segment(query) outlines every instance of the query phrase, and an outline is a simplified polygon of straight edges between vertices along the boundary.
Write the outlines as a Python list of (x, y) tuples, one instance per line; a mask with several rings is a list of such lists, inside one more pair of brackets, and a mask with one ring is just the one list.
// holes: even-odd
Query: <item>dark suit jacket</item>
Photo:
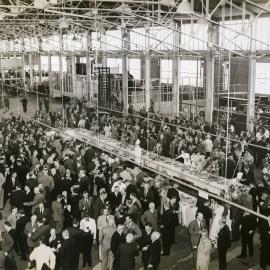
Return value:
[(124, 234), (120, 235), (116, 230), (112, 236), (111, 241), (111, 250), (114, 256), (116, 257), (117, 251), (120, 244), (125, 242), (125, 239), (123, 235)]
[(59, 249), (60, 265), (61, 269), (64, 270), (74, 270), (78, 269), (78, 265), (76, 266), (74, 262), (76, 262), (76, 260), (74, 260), (74, 256), (76, 252), (75, 240), (71, 238), (64, 240), (61, 244), (61, 248)]
[(16, 207), (19, 209), (22, 209), (23, 208), (23, 204), (25, 200), (25, 192), (22, 190), (16, 190), (12, 191), (12, 192), (10, 196), (10, 200), (11, 206)]
[(161, 243), (159, 239), (157, 240), (152, 243), (151, 242), (150, 249), (150, 259), (149, 264), (154, 265), (152, 266), (156, 267), (160, 264), (161, 248)]
[(106, 208), (105, 207), (105, 204), (101, 199), (99, 196), (95, 201), (94, 203), (93, 210), (93, 217), (96, 221), (97, 219), (100, 215), (102, 215), (102, 209)]
[(34, 243), (34, 247), (37, 247), (39, 244), (39, 239), (43, 236), (45, 236), (45, 238), (48, 238), (50, 231), (50, 226), (48, 225), (43, 225), (39, 227), (38, 227), (35, 232), (31, 235), (31, 238)]
[(241, 235), (244, 236), (248, 235), (249, 233), (249, 231), (253, 231), (253, 234), (257, 226), (257, 221), (256, 216), (249, 214), (251, 215), (243, 215), (240, 220), (241, 230)]
[(48, 222), (50, 218), (50, 213), (48, 209), (46, 208), (44, 208), (42, 215), (39, 207), (37, 208), (36, 208), (34, 213), (37, 215), (37, 219), (41, 219), (45, 221), (46, 222)]
[(121, 204), (122, 200), (122, 196), (121, 192), (118, 192), (117, 196), (113, 191), (111, 194), (110, 192), (110, 197), (111, 207), (113, 211)]
[(227, 249), (231, 247), (231, 239), (229, 227), (226, 225), (219, 231), (218, 235), (217, 244), (219, 249), (227, 250)]
[(79, 209), (81, 213), (81, 218), (85, 217), (83, 216), (85, 215), (83, 214), (87, 212), (92, 218), (93, 214), (93, 198), (91, 197), (88, 198), (88, 202), (87, 204), (84, 198), (82, 198), (79, 202)]
[(135, 270), (135, 258), (138, 254), (138, 251), (136, 246), (135, 243), (121, 243), (118, 248), (116, 256), (119, 263), (119, 270)]
[(7, 232), (2, 232), (1, 237), (2, 237), (1, 246), (1, 247), (4, 252), (11, 253), (13, 250), (14, 242), (12, 236)]
[(162, 235), (166, 240), (171, 242), (171, 244), (174, 240), (173, 237), (173, 232), (175, 227), (174, 222), (174, 215), (171, 209), (167, 209), (163, 214), (161, 218), (162, 231)]

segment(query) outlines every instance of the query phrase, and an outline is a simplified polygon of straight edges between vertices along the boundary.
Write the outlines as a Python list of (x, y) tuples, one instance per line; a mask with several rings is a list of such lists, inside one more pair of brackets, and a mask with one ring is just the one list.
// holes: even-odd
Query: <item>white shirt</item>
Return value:
[(52, 249), (44, 244), (41, 244), (41, 245), (35, 248), (30, 255), (29, 259), (36, 262), (36, 270), (41, 270), (42, 267), (45, 262), (50, 268), (50, 269), (54, 269), (55, 267), (55, 255)]
[(94, 219), (90, 218), (88, 219), (90, 220), (86, 220), (85, 218), (81, 220), (80, 225), (80, 229), (86, 232), (88, 232), (89, 229), (93, 235), (93, 237), (94, 241), (96, 238), (96, 223)]

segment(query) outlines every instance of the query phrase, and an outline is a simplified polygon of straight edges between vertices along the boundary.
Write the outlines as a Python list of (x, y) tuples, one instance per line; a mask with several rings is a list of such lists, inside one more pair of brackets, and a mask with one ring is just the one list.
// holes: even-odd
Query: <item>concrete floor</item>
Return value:
[[(191, 270), (196, 268), (193, 263), (193, 259), (189, 243), (189, 239), (186, 227), (178, 227), (176, 237), (177, 242), (172, 248), (171, 256), (167, 257), (162, 257), (161, 263), (159, 269), (162, 270)], [(255, 248), (254, 246), (255, 253), (253, 258), (249, 258), (246, 260), (240, 260), (236, 258), (241, 253), (241, 243), (239, 242), (233, 243), (231, 248), (228, 252), (227, 256), (228, 260), (228, 270), (257, 270), (261, 269), (258, 264), (259, 264), (260, 248), (260, 244), (258, 239), (258, 235), (256, 233), (254, 243), (255, 241)], [(20, 101), (15, 98), (10, 98), (10, 111), (15, 113), (23, 115), (22, 108)], [(37, 107), (36, 97), (30, 97), (28, 104), (28, 111), (27, 116), (31, 116), (36, 111)], [(97, 270), (101, 270), (100, 264), (98, 258), (98, 251), (97, 246), (94, 245), (92, 255), (93, 253), (93, 269)], [(211, 261), (210, 265), (209, 270), (218, 270), (218, 265), (217, 250), (213, 250), (211, 257)], [(18, 266), (18, 270), (22, 270), (26, 268), (26, 263), (21, 261), (17, 257)], [(137, 257), (136, 269), (142, 270), (141, 263), (141, 256)], [(0, 110), (0, 116), (4, 113), (4, 109), (2, 107)], [(52, 107), (57, 110), (57, 108), (61, 105), (57, 104)], [(8, 213), (8, 209), (4, 209), (5, 215)], [(79, 270), (83, 269), (81, 266)]]

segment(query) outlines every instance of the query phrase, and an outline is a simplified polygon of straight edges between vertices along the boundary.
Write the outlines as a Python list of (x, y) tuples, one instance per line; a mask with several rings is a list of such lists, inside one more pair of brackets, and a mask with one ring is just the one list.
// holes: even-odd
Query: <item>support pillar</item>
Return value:
[(52, 78), (53, 80), (52, 75), (52, 70), (51, 66), (52, 68), (51, 60), (51, 56), (49, 53), (48, 58), (48, 68), (49, 84), (49, 97), (52, 97), (53, 99), (53, 87)]
[[(172, 97), (172, 102), (174, 106), (173, 113), (176, 116), (180, 115), (179, 114), (179, 88), (180, 84), (179, 73), (180, 75), (179, 66), (179, 50), (178, 48), (180, 44), (180, 33), (177, 31), (174, 31), (174, 48), (175, 48), (173, 60), (172, 80), (172, 89), (173, 93)], [(178, 28), (178, 23), (175, 24), (175, 29), (177, 30)]]
[(145, 56), (145, 107), (146, 111), (148, 111), (150, 107), (150, 103), (151, 95), (150, 90), (151, 92), (151, 58), (149, 53), (148, 52)]
[(205, 116), (205, 120), (210, 124), (212, 124), (213, 117), (213, 113), (214, 95), (214, 57), (210, 51), (206, 58), (206, 97)]
[(214, 97), (214, 75), (215, 71), (214, 67), (215, 63), (215, 50), (212, 44), (218, 44), (218, 28), (210, 23), (208, 23), (208, 53), (206, 57), (206, 98), (205, 115), (205, 119), (211, 126), (213, 121)]
[(30, 87), (33, 88), (33, 67), (32, 56), (33, 58), (32, 54), (29, 54), (29, 69), (30, 83)]
[(130, 37), (129, 33), (126, 29), (122, 29), (122, 47), (123, 51), (122, 62), (122, 81), (123, 105), (123, 111), (126, 112), (128, 111), (128, 105), (129, 107), (128, 99), (128, 95), (129, 91), (128, 86), (128, 58), (127, 51), (129, 48), (129, 37)]
[[(255, 115), (255, 95), (256, 75), (256, 48), (255, 39), (251, 39), (250, 40), (250, 47), (249, 68), (249, 73), (248, 88), (248, 92), (247, 113), (247, 126), (248, 130), (253, 131), (254, 126), (253, 122)], [(254, 15), (249, 18), (252, 22), (250, 26), (251, 28), (251, 36), (254, 38), (256, 37), (256, 20), (254, 20)]]
[(88, 32), (87, 35), (87, 45), (86, 62), (86, 77), (87, 97), (86, 96), (87, 101), (91, 100), (93, 96), (93, 93), (91, 93), (91, 60), (90, 51), (92, 51), (92, 45), (91, 47), (92, 42), (91, 37), (91, 33)]
[(75, 55), (72, 55), (71, 58), (71, 66), (72, 82), (72, 93), (75, 97), (76, 95), (76, 59)]

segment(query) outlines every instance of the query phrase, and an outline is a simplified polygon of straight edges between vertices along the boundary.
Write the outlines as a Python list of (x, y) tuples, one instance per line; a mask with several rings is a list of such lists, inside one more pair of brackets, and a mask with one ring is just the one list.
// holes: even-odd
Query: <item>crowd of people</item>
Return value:
[[(177, 182), (169, 181), (159, 176), (152, 178), (138, 167), (98, 151), (83, 143), (75, 140), (66, 140), (58, 134), (46, 136), (46, 128), (39, 124), (43, 122), (50, 126), (63, 126), (87, 128), (128, 144), (134, 144), (139, 137), (142, 148), (159, 152), (159, 154), (173, 158), (179, 158), (180, 162), (188, 162), (187, 154), (198, 151), (206, 156), (210, 162), (223, 159), (226, 146), (221, 129), (212, 136), (204, 133), (210, 131), (205, 123), (200, 128), (201, 119), (197, 118), (197, 129), (188, 119), (180, 118), (172, 126), (169, 120), (151, 116), (152, 121), (132, 115), (117, 118), (105, 113), (98, 116), (94, 110), (88, 110), (81, 106), (70, 105), (66, 110), (64, 124), (62, 115), (52, 112), (35, 114), (40, 122), (14, 117), (3, 118), (0, 123), (0, 187), (0, 208), (7, 208), (9, 204), (11, 213), (1, 219), (1, 232), (0, 269), (16, 269), (15, 253), (25, 261), (29, 261), (29, 266), (39, 270), (45, 265), (49, 269), (79, 269), (79, 255), (82, 254), (82, 267), (92, 266), (92, 248), (99, 244), (99, 255), (103, 269), (126, 270), (135, 269), (135, 258), (141, 252), (141, 263), (145, 269), (157, 269), (160, 263), (160, 255), (169, 256), (175, 240), (175, 231), (179, 221), (179, 208), (181, 204)], [(196, 269), (208, 269), (212, 249), (217, 247), (219, 258), (219, 270), (227, 269), (226, 254), (231, 245), (230, 240), (237, 241), (241, 238), (242, 250), (239, 258), (244, 260), (249, 250), (249, 256), (253, 256), (253, 236), (257, 229), (261, 236), (261, 267), (265, 269), (270, 265), (269, 223), (237, 208), (199, 198), (197, 204), (198, 209), (195, 219), (190, 223), (188, 231)], [(255, 143), (250, 146), (238, 144), (231, 145), (228, 157), (227, 173), (232, 179), (239, 171), (243, 174), (242, 179), (247, 188), (241, 190), (241, 194), (234, 193), (233, 201), (247, 208), (259, 211), (266, 216), (270, 216), (269, 175), (269, 152), (262, 148), (252, 148)], [(267, 130), (260, 129), (256, 134), (256, 142), (264, 141), (268, 145)], [(262, 168), (262, 180), (256, 179), (253, 171), (257, 168)], [(243, 138), (247, 141), (247, 134), (242, 133)], [(151, 147), (151, 137), (155, 140)], [(231, 225), (226, 225), (230, 219)]]

